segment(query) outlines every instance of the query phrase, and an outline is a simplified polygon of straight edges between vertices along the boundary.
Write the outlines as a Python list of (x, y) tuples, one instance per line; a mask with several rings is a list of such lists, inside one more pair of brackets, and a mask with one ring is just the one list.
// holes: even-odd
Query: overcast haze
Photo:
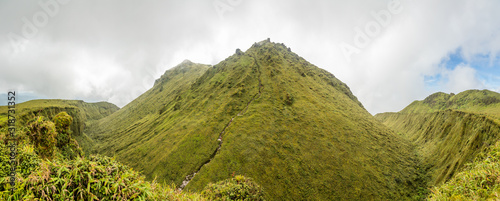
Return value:
[(500, 92), (500, 0), (466, 0), (362, 1), (220, 0), (132, 1), (116, 0), (101, 1), (93, 0), (66, 0), (14, 1), (0, 0), (0, 92), (5, 93), (9, 90), (15, 90), (29, 97), (80, 99), (87, 101), (108, 101), (122, 107), (153, 86), (154, 80), (159, 78), (165, 71), (187, 59), (197, 63), (216, 64), (234, 53), (237, 48), (246, 50), (255, 42), (270, 38), (272, 42), (284, 43), (296, 53), (317, 66), (327, 70), (347, 84), (369, 112), (373, 114), (388, 111), (399, 111), (414, 100), (421, 99), (437, 91), (457, 93), (469, 89), (487, 89)]

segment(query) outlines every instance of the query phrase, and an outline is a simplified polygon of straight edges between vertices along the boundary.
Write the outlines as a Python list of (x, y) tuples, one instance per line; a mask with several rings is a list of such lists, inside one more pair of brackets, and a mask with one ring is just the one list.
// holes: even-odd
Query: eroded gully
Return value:
[(247, 103), (246, 107), (241, 110), (236, 116), (232, 117), (226, 125), (219, 134), (217, 141), (219, 142), (218, 146), (211, 155), (209, 159), (204, 163), (196, 169), (196, 171), (191, 174), (187, 175), (180, 186), (179, 186), (178, 190), (183, 190), (187, 185), (195, 176), (201, 169), (204, 166), (211, 162), (214, 157), (218, 154), (220, 149), (221, 149), (223, 142), (223, 136), (225, 132), (229, 127), (236, 117), (241, 116), (246, 112), (250, 104), (258, 97), (260, 97), (262, 90), (263, 86), (261, 82), (261, 77), (260, 79), (261, 73), (260, 66), (256, 58), (252, 56), (257, 66), (258, 72), (259, 73), (258, 78), (259, 84), (258, 89), (258, 93), (253, 96), (251, 100)]

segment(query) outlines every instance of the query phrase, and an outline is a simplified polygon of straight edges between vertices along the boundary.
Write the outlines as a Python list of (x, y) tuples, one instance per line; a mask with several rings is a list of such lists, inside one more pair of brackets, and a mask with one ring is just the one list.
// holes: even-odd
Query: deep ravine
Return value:
[(222, 141), (223, 135), (228, 127), (229, 127), (236, 117), (241, 116), (244, 114), (252, 102), (258, 97), (260, 97), (262, 90), (263, 86), (260, 78), (261, 74), (260, 65), (259, 65), (257, 60), (255, 57), (251, 56), (254, 60), (258, 70), (258, 78), (259, 84), (258, 89), (258, 93), (253, 96), (251, 100), (247, 103), (246, 107), (241, 110), (236, 116), (232, 117), (225, 127), (221, 131), (217, 140), (219, 142), (218, 146), (211, 155), (209, 159), (198, 168), (197, 169), (194, 173), (187, 175), (180, 186), (179, 186), (178, 190), (183, 190), (187, 185), (195, 176), (201, 169), (202, 167), (211, 162), (213, 158), (217, 155), (222, 146), (223, 140)]

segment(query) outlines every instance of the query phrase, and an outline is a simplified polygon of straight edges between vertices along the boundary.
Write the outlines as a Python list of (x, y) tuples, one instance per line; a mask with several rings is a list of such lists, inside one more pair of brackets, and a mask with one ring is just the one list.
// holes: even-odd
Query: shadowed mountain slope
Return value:
[(251, 177), (264, 188), (267, 198), (271, 200), (334, 200), (338, 199), (379, 200), (400, 200), (412, 195), (419, 184), (415, 166), (419, 165), (412, 145), (377, 121), (367, 112), (345, 84), (326, 71), (316, 67), (294, 53), (282, 44), (272, 43), (267, 40), (255, 44), (245, 52), (239, 50), (233, 55), (213, 67), (186, 62), (168, 71), (156, 82), (154, 87), (120, 110), (96, 123), (89, 133), (96, 144), (91, 150), (107, 155), (115, 155), (117, 159), (141, 171), (150, 179), (156, 178), (161, 181), (172, 182), (188, 191), (200, 191), (207, 183), (229, 178), (235, 173)]

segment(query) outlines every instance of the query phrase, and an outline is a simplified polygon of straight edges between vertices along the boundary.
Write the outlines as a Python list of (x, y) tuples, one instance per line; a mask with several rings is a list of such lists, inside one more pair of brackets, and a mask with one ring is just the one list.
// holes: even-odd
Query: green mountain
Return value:
[(477, 156), (486, 153), (500, 138), (500, 122), (498, 117), (500, 117), (500, 94), (486, 90), (481, 91), (477, 90), (470, 90), (455, 95), (453, 94), (437, 93), (433, 94), (421, 101), (415, 101), (398, 113), (389, 113), (377, 114), (375, 117), (386, 125), (414, 143), (418, 147), (417, 149), (427, 176), (429, 186), (439, 185), (449, 180), (457, 173), (463, 170), (465, 164), (473, 162)]
[(448, 94), (441, 92), (435, 93), (429, 96), (422, 101), (415, 101), (401, 111), (400, 113), (425, 113), (445, 110), (450, 109), (476, 113), (485, 114), (490, 116), (494, 118), (500, 119), (500, 94), (498, 93), (487, 90), (468, 90), (463, 92), (455, 95), (454, 93)]
[(86, 132), (93, 142), (93, 146), (84, 147), (87, 152), (114, 156), (120, 161), (142, 172), (148, 178), (175, 184), (186, 191), (199, 191), (210, 182), (214, 182), (230, 178), (236, 174), (248, 176), (263, 187), (266, 199), (274, 200), (400, 200), (414, 195), (421, 179), (418, 174), (419, 161), (410, 142), (388, 129), (367, 112), (345, 84), (326, 71), (311, 64), (283, 45), (266, 40), (255, 44), (245, 52), (238, 50), (231, 56), (214, 66), (203, 65), (186, 61), (168, 71), (156, 81), (154, 87), (118, 111), (92, 124)]
[[(7, 106), (0, 106), (0, 143), (0, 175), (0, 200), (39, 198), (43, 200), (74, 199), (217, 200), (235, 199), (272, 200), (420, 200), (425, 197), (429, 200), (498, 200), (500, 191), (500, 93), (484, 90), (470, 90), (457, 94), (435, 93), (421, 101), (415, 101), (399, 112), (370, 115), (345, 84), (326, 71), (311, 64), (283, 45), (266, 40), (255, 44), (245, 52), (237, 49), (235, 53), (215, 66), (194, 63), (187, 60), (167, 71), (154, 84), (152, 88), (121, 109), (107, 102), (91, 103), (72, 100), (34, 100), (16, 105), (16, 129), (19, 136), (18, 153), (18, 183), (14, 194), (9, 192), (10, 150), (7, 146)], [(92, 154), (100, 154), (115, 157), (111, 158)], [(83, 158), (80, 146), (87, 156)]]

